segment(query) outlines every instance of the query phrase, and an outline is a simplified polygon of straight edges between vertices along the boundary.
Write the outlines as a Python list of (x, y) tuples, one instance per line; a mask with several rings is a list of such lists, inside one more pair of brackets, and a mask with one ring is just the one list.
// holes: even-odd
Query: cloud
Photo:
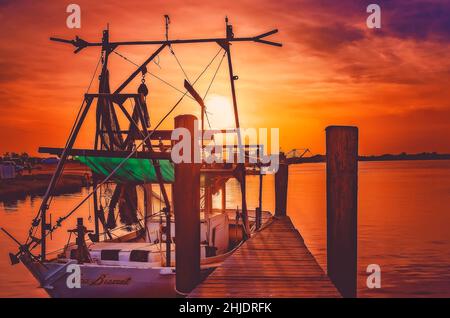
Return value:
[(365, 36), (363, 30), (341, 23), (334, 22), (326, 25), (310, 25), (302, 23), (296, 26), (296, 30), (302, 30), (295, 35), (294, 34), (295, 42), (300, 43), (319, 53), (332, 54), (343, 47), (364, 39)]
[[(240, 79), (236, 82), (242, 122), (251, 123), (261, 116), (265, 118), (266, 127), (276, 123), (284, 131), (297, 131), (299, 119), (305, 124), (305, 136), (310, 135), (317, 141), (323, 125), (336, 123), (361, 124), (361, 130), (376, 134), (361, 140), (367, 152), (380, 135), (371, 120), (382, 126), (384, 115), (401, 114), (410, 121), (403, 128), (419, 133), (435, 122), (445, 131), (438, 118), (448, 113), (436, 110), (433, 116), (417, 113), (415, 109), (444, 109), (450, 99), (449, 85), (450, 71), (450, 3), (436, 0), (377, 0), (284, 0), (202, 1), (196, 0), (174, 1), (95, 1), (78, 0), (82, 10), (82, 30), (68, 30), (65, 25), (65, 3), (53, 1), (19, 1), (0, 1), (1, 35), (4, 44), (0, 48), (0, 91), (1, 101), (0, 134), (5, 135), (16, 127), (15, 139), (0, 140), (0, 150), (33, 150), (41, 143), (63, 144), (72, 119), (98, 59), (99, 51), (91, 47), (74, 56), (73, 48), (48, 41), (49, 35), (72, 39), (76, 34), (87, 40), (98, 41), (105, 24), (110, 22), (112, 40), (160, 39), (164, 37), (163, 14), (171, 14), (170, 36), (174, 38), (224, 36), (224, 15), (230, 16), (236, 36), (247, 36), (278, 28), (281, 32), (271, 37), (285, 45), (281, 49), (255, 44), (236, 43), (232, 48), (235, 71)], [(175, 50), (190, 76), (198, 73), (216, 52), (217, 46), (199, 46), (192, 48), (177, 46)], [(157, 118), (176, 97), (170, 89), (162, 90), (154, 78), (148, 78), (150, 93), (150, 112)], [(172, 56), (166, 52), (160, 56), (161, 69), (152, 64), (149, 69), (180, 88), (183, 77)], [(111, 60), (112, 88), (129, 75), (134, 67), (113, 54)], [(367, 5), (374, 2), (380, 4), (382, 11), (382, 30), (370, 30), (366, 28)], [(153, 48), (147, 47), (123, 48), (117, 50), (136, 62), (143, 61)], [(211, 90), (216, 94), (230, 94), (225, 64)], [(407, 151), (409, 147), (420, 147), (412, 135), (410, 143), (404, 138), (394, 144)], [(384, 120), (386, 130), (394, 131), (396, 116), (391, 120)], [(442, 149), (450, 149), (450, 141), (435, 143)], [(26, 142), (27, 149), (6, 149)], [(194, 108), (185, 107), (181, 111), (190, 111)], [(87, 140), (94, 140), (86, 132)]]
[(450, 42), (450, 2), (444, 1), (416, 1), (418, 0), (404, 1), (382, 1), (384, 6), (383, 11), (387, 13), (387, 18), (383, 28), (387, 30), (387, 35), (403, 38), (412, 38), (418, 40), (436, 40)]

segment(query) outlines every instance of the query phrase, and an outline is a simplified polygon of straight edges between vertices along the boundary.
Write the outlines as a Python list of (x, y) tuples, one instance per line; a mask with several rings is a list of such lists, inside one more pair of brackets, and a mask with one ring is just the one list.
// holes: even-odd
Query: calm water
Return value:
[[(359, 249), (359, 270), (358, 295), (364, 297), (450, 297), (450, 161), (412, 161), (408, 162), (360, 162), (359, 185), (358, 237)], [(288, 212), (322, 267), (326, 270), (326, 217), (325, 164), (304, 164), (290, 167), (288, 202)], [(0, 297), (46, 297), (45, 292), (37, 287), (37, 283), (22, 265), (10, 266), (7, 252), (16, 250), (14, 243), (0, 233)], [(30, 221), (40, 204), (40, 198), (28, 198), (23, 201), (0, 204), (0, 226), (7, 228), (20, 239), (25, 239)], [(87, 191), (75, 195), (61, 196), (54, 199), (53, 206), (54, 220), (77, 203)], [(382, 274), (382, 288), (377, 290), (366, 289), (366, 267), (370, 264), (377, 264), (381, 266)], [(273, 177), (267, 175), (264, 182), (264, 208), (274, 210)], [(66, 229), (74, 226), (75, 221), (71, 220), (53, 239), (49, 244), (49, 251), (62, 247), (67, 238)], [(250, 176), (248, 182), (249, 207), (254, 208), (257, 203), (258, 179)], [(238, 201), (237, 183), (230, 182), (228, 192), (228, 207), (234, 207)], [(88, 219), (91, 208), (86, 204), (82, 213)], [(93, 221), (86, 221), (88, 227), (93, 227)]]

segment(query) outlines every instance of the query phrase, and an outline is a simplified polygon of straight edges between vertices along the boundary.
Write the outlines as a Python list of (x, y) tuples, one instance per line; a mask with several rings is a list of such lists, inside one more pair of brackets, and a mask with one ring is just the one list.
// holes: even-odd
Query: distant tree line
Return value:
[(18, 153), (14, 152), (6, 152), (1, 156), (0, 157), (0, 161), (13, 161), (17, 163), (22, 165), (29, 164), (33, 165), (41, 162), (42, 158), (38, 157), (34, 157), (30, 156), (27, 152)]
[[(414, 154), (408, 154), (404, 152), (398, 154), (368, 155), (370, 156), (359, 156), (359, 161), (386, 161), (409, 160), (450, 160), (450, 154), (440, 154), (436, 152), (425, 152)], [(326, 162), (326, 156), (320, 154), (312, 156), (308, 157), (290, 158), (288, 160), (289, 164), (302, 163), (309, 163)]]

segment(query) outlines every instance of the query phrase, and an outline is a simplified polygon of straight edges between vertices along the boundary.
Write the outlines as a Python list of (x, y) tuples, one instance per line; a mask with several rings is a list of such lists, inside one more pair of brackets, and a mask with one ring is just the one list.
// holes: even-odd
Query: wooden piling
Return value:
[(224, 182), (221, 188), (221, 200), (222, 198), (221, 207), (223, 212), (227, 211), (226, 210), (226, 182)]
[(255, 222), (256, 228), (258, 231), (261, 227), (262, 221), (262, 204), (263, 184), (263, 175), (260, 171), (259, 180), (259, 186), (258, 207), (256, 207), (255, 212)]
[(181, 293), (188, 293), (199, 283), (200, 279), (200, 163), (194, 163), (194, 152), (199, 150), (196, 141), (194, 139), (194, 133), (196, 117), (192, 115), (180, 115), (175, 118), (175, 128), (183, 127), (189, 130), (191, 139), (191, 163), (181, 163), (175, 164), (174, 203), (175, 222), (176, 258), (176, 289)]
[(145, 221), (144, 225), (145, 233), (145, 241), (151, 243), (151, 239), (150, 234), (148, 227), (149, 223), (151, 222), (150, 218), (154, 211), (153, 210), (153, 190), (152, 185), (151, 183), (147, 183), (143, 185), (144, 191), (144, 209)]
[(213, 205), (213, 201), (212, 190), (210, 186), (205, 186), (205, 200), (205, 204), (204, 208), (205, 218), (210, 216), (209, 215), (212, 213)]
[(275, 216), (286, 216), (287, 206), (287, 201), (288, 179), (288, 165), (284, 153), (279, 153), (279, 166), (278, 170), (275, 174)]
[(328, 275), (344, 297), (356, 297), (357, 279), (357, 188), (358, 166), (358, 128), (345, 126), (328, 126), (326, 130), (327, 196), (327, 263)]

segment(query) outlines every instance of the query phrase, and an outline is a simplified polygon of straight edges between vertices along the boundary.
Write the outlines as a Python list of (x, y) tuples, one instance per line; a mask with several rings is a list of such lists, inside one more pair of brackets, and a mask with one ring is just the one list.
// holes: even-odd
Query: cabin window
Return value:
[(119, 254), (120, 250), (102, 250), (101, 253), (101, 260), (116, 261), (120, 260), (119, 259)]
[(130, 261), (133, 262), (148, 262), (148, 259), (149, 251), (141, 250), (132, 250), (130, 254)]

